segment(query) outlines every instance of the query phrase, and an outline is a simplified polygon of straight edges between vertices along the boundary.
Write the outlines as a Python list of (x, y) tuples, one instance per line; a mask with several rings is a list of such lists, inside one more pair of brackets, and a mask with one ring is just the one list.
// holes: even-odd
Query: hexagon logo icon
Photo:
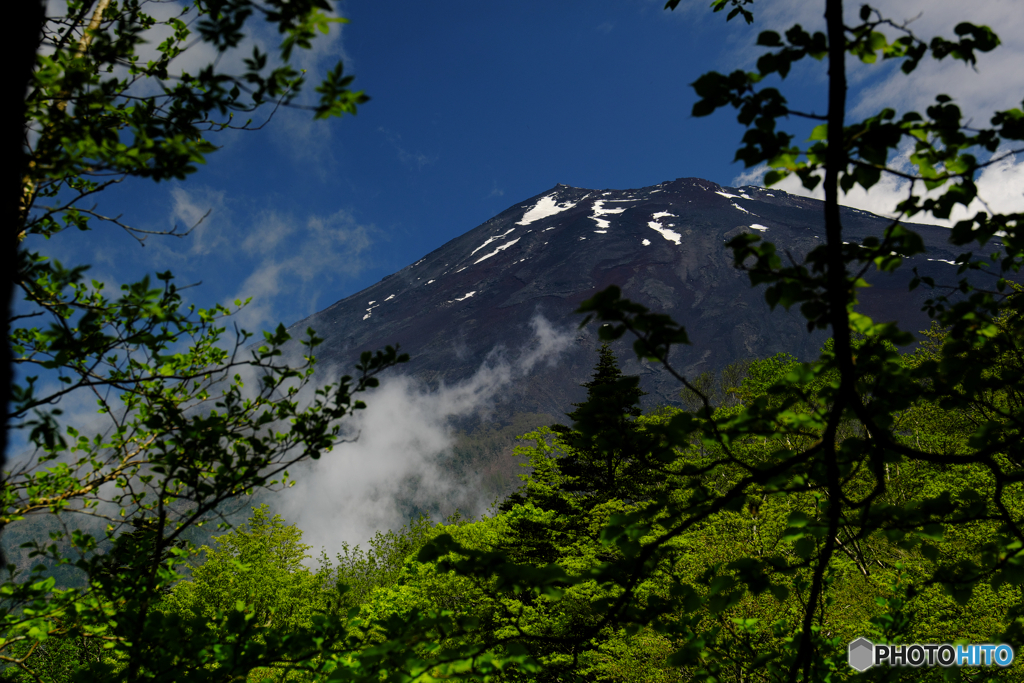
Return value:
[(848, 648), (848, 661), (850, 666), (858, 672), (862, 672), (873, 666), (873, 654), (874, 646), (871, 642), (864, 638), (859, 638), (849, 643)]

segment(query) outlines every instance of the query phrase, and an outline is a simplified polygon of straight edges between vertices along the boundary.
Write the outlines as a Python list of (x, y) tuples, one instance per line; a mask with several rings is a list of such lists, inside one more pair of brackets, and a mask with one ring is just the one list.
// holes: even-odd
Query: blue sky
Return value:
[[(201, 304), (255, 297), (240, 319), (250, 330), (298, 320), (398, 270), (511, 205), (560, 183), (589, 188), (637, 188), (688, 175), (726, 184), (759, 180), (731, 161), (742, 132), (730, 111), (699, 119), (689, 115), (695, 97), (689, 84), (705, 71), (751, 68), (758, 53), (752, 45), (758, 31), (799, 22), (810, 29), (821, 26), (821, 3), (772, 0), (754, 3), (757, 22), (752, 26), (711, 13), (704, 2), (686, 3), (674, 12), (664, 11), (662, 0), (550, 0), (489, 3), (449, 0), (439, 3), (344, 1), (338, 11), (352, 22), (323, 39), (299, 62), (314, 76), (340, 58), (372, 100), (354, 117), (315, 123), (302, 111), (279, 111), (262, 131), (213, 136), (223, 148), (184, 183), (129, 182), (100, 199), (100, 209), (148, 230), (188, 225), (210, 210), (206, 221), (186, 239), (153, 238), (144, 250), (105, 226), (52, 246), (65, 260), (91, 260), (94, 276), (112, 283), (170, 268), (183, 283), (203, 282), (188, 295)], [(977, 73), (951, 63), (924, 67), (919, 78), (909, 82), (890, 68), (852, 68), (851, 114), (864, 116), (881, 106), (923, 107), (938, 90), (959, 96), (984, 121), (993, 107), (1019, 106), (1024, 87), (1024, 15), (1010, 1), (979, 0), (966, 13), (961, 2), (907, 0), (885, 4), (896, 18), (918, 17), (912, 25), (920, 35), (945, 34), (961, 19), (994, 25), (1007, 44), (996, 56), (982, 58)], [(798, 69), (782, 86), (791, 101), (808, 110), (824, 111), (824, 68), (816, 63)], [(1015, 201), (1024, 175), (1014, 162), (993, 186), (993, 194)], [(880, 212), (891, 205), (900, 186), (891, 183), (871, 197), (851, 197), (848, 202)], [(247, 41), (269, 47), (274, 36), (255, 32)], [(201, 51), (183, 57), (183, 68), (209, 57)], [(803, 140), (808, 129), (800, 120), (788, 125)]]

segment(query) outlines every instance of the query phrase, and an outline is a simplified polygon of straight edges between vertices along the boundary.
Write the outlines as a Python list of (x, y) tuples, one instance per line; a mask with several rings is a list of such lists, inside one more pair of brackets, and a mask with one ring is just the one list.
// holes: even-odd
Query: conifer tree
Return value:
[(606, 516), (608, 503), (617, 508), (648, 496), (655, 479), (651, 471), (649, 438), (634, 421), (641, 414), (640, 399), (645, 393), (639, 388), (639, 377), (623, 374), (609, 345), (603, 343), (590, 381), (581, 384), (588, 391), (586, 401), (572, 404), (576, 409), (566, 414), (573, 426), (555, 425), (526, 436), (537, 439), (538, 448), (524, 448), (519, 452), (528, 456), (532, 472), (522, 477), (526, 484), (502, 503), (500, 509), (507, 513), (519, 506), (531, 505), (540, 514), (513, 516), (511, 536), (501, 547), (516, 561), (539, 565), (556, 562), (575, 551), (576, 543), (594, 527), (594, 516)]
[(566, 416), (574, 422), (571, 429), (561, 424), (551, 427), (559, 436), (557, 440), (567, 451), (558, 464), (563, 478), (562, 491), (587, 499), (591, 506), (615, 499), (635, 500), (643, 495), (643, 490), (651, 481), (643, 434), (636, 428), (635, 419), (641, 414), (640, 399), (646, 393), (639, 388), (639, 377), (623, 374), (609, 345), (603, 343), (591, 380), (581, 385), (588, 390), (587, 399)]

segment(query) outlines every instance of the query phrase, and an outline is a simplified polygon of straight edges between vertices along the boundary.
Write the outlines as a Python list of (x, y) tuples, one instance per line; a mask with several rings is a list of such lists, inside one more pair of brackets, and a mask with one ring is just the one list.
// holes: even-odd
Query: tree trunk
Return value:
[[(23, 223), (22, 208), (23, 180), (27, 167), (28, 158), (24, 148), (26, 129), (26, 111), (25, 98), (32, 76), (45, 18), (45, 0), (29, 0), (21, 4), (25, 25), (7, 33), (10, 49), (9, 60), (13, 91), (16, 95), (12, 103), (14, 111), (11, 119), (17, 123), (8, 126), (2, 137), (2, 158), (9, 160), (4, 166), (6, 175), (3, 206), (6, 212), (8, 255), (3, 260), (8, 263), (7, 276), (0, 278), (0, 299), (5, 307), (4, 316), (5, 339), (0, 360), (0, 389), (4, 398), (6, 425), (0, 440), (0, 473), (5, 469), (7, 448), (9, 443), (8, 432), (11, 426), (10, 412), (13, 383), (13, 358), (10, 343), (10, 322), (13, 311), (13, 297), (19, 236)], [(5, 561), (0, 550), (0, 565)]]

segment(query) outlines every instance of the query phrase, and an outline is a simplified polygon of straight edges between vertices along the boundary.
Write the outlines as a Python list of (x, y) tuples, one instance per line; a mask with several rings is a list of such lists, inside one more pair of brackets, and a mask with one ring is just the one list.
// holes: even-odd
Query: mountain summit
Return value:
[[(684, 178), (636, 190), (592, 190), (560, 185), (512, 207), (378, 283), (292, 326), (293, 337), (311, 326), (325, 341), (320, 358), (349, 366), (361, 351), (398, 343), (413, 359), (402, 369), (430, 383), (452, 383), (469, 377), (498, 348), (513, 352), (526, 347), (534, 336), (531, 320), (538, 314), (575, 335), (575, 341), (555, 366), (536, 371), (509, 396), (510, 409), (560, 415), (580, 396), (578, 384), (586, 379), (596, 357), (596, 332), (592, 325), (577, 331), (580, 316), (572, 314), (582, 301), (611, 284), (619, 285), (626, 296), (685, 325), (693, 345), (674, 350), (673, 365), (688, 374), (721, 368), (729, 362), (786, 351), (801, 358), (814, 358), (826, 334), (807, 334), (805, 321), (796, 311), (768, 310), (761, 288), (751, 288), (746, 274), (735, 269), (724, 243), (741, 232), (759, 233), (796, 259), (824, 241), (823, 202), (754, 186), (730, 188), (697, 178)], [(897, 320), (911, 332), (926, 328), (929, 322), (920, 309), (928, 290), (908, 291), (909, 267), (904, 274), (869, 276), (872, 287), (863, 291), (860, 310), (880, 321)], [(930, 252), (910, 260), (922, 273), (946, 282), (957, 272), (950, 264), (958, 252), (947, 243), (948, 232), (940, 227), (916, 225)], [(678, 384), (657, 366), (639, 363), (627, 353), (621, 353), (624, 372), (640, 375), (650, 404), (678, 403)], [(860, 210), (843, 209), (844, 230), (851, 241), (882, 233), (889, 220)]]

